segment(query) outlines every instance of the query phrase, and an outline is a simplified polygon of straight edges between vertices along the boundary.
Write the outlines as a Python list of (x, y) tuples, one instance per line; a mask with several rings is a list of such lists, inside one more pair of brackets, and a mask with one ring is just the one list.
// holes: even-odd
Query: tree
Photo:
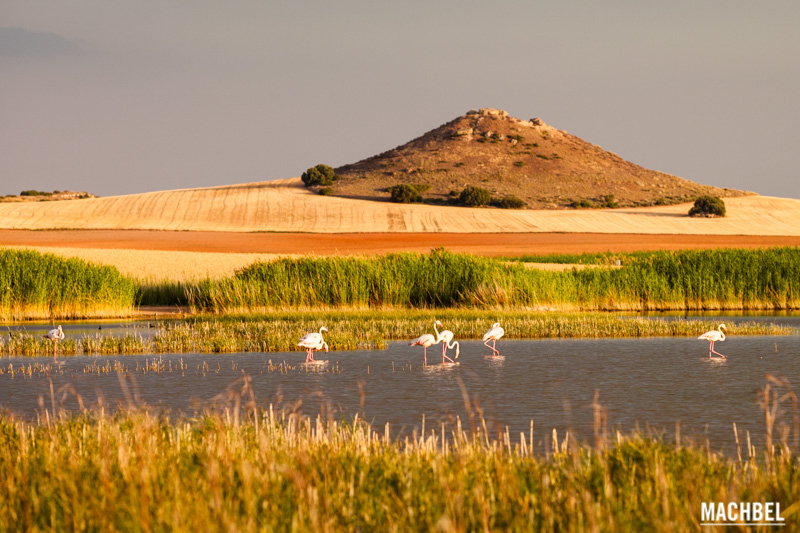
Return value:
[(388, 189), (391, 195), (391, 201), (398, 203), (417, 203), (422, 201), (422, 198), (416, 187), (408, 184), (400, 184), (389, 187)]
[(726, 216), (726, 208), (724, 202), (719, 197), (707, 196), (698, 197), (689, 212), (689, 216), (713, 216), (722, 217)]
[(475, 207), (487, 205), (491, 200), (491, 193), (486, 189), (473, 186), (468, 186), (460, 193), (458, 201), (459, 204), (469, 207)]
[(304, 184), (308, 187), (321, 185), (326, 186), (332, 185), (339, 178), (330, 166), (323, 164), (319, 164), (314, 167), (312, 167), (302, 174), (301, 178)]

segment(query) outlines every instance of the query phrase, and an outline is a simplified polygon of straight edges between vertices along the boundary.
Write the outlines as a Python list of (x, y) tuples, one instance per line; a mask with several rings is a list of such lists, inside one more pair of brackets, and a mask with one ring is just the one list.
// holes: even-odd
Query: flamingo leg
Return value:
[(492, 347), (488, 345), (489, 340), (488, 340), (484, 343), (486, 347), (491, 349), (493, 352), (494, 357), (499, 355), (499, 351), (495, 348), (496, 343), (496, 339), (491, 339), (493, 343)]
[(424, 347), (424, 366), (427, 366), (427, 356), (426, 351), (427, 353), (427, 347)]
[(446, 360), (449, 360), (450, 362), (454, 362), (453, 359), (449, 358), (446, 354), (447, 344), (446, 342), (443, 342), (443, 356), (442, 363), (445, 364)]
[(714, 350), (714, 341), (710, 341), (709, 356), (709, 358), (712, 358), (712, 353), (716, 354), (725, 359), (726, 359), (726, 356)]

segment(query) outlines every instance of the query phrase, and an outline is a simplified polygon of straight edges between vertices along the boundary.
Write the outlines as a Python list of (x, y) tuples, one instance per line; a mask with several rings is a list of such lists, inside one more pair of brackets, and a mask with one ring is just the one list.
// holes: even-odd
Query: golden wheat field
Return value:
[(305, 189), (299, 178), (207, 188), (164, 191), (122, 196), (54, 202), (0, 204), (0, 229), (128, 229), (242, 232), (302, 232), (325, 233), (393, 232), (512, 233), (566, 232), (713, 235), (800, 235), (800, 200), (758, 196), (725, 199), (728, 216), (719, 219), (687, 217), (689, 204), (622, 209), (550, 210), (508, 210), (378, 202), (317, 195)]
[(277, 254), (195, 252), (152, 250), (80, 248), (60, 247), (10, 246), (7, 248), (32, 249), (44, 253), (51, 253), (68, 258), (77, 258), (99, 264), (115, 266), (122, 274), (145, 281), (159, 282), (164, 281), (196, 281), (206, 278), (217, 279), (232, 275), (236, 270), (259, 260), (266, 261), (278, 258)]
[[(256, 261), (268, 261), (281, 257), (293, 257), (289, 254), (224, 253), (152, 250), (114, 249), (56, 247), (29, 246), (8, 246), (8, 248), (37, 250), (42, 253), (50, 253), (67, 258), (77, 258), (99, 264), (115, 266), (122, 274), (145, 281), (198, 281), (205, 278), (218, 279), (231, 275), (238, 269), (251, 264)], [(586, 269), (587, 265), (546, 263), (529, 263), (523, 263), (527, 268), (554, 271), (563, 271), (572, 268)]]

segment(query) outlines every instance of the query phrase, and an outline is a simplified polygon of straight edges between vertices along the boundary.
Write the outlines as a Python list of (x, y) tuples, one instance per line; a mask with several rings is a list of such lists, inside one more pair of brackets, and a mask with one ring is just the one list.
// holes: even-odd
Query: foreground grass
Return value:
[[(390, 340), (409, 340), (426, 333), (433, 333), (433, 322), (438, 319), (461, 340), (480, 339), (494, 322), (501, 322), (507, 339), (647, 337), (659, 336), (692, 337), (717, 327), (719, 321), (630, 317), (595, 313), (558, 314), (500, 310), (449, 309), (445, 310), (346, 310), (276, 312), (254, 315), (194, 317), (180, 322), (167, 322), (160, 326), (155, 335), (134, 334), (117, 337), (100, 334), (69, 337), (59, 343), (58, 355), (103, 354), (259, 352), (294, 351), (300, 337), (325, 325), (329, 331), (324, 337), (331, 350), (384, 349)], [(52, 354), (52, 343), (35, 335), (18, 334), (0, 337), (0, 356), (36, 356)], [(728, 323), (728, 335), (796, 335), (794, 328), (761, 322)]]
[(357, 419), (347, 423), (258, 409), (252, 405), (198, 418), (176, 420), (142, 411), (130, 411), (111, 416), (96, 411), (72, 417), (43, 410), (39, 422), (26, 422), (0, 414), (0, 531), (64, 530), (295, 531), (686, 531), (699, 529), (702, 502), (779, 502), (789, 531), (799, 526), (793, 503), (800, 500), (800, 464), (785, 445), (776, 453), (758, 453), (751, 447), (736, 461), (708, 449), (636, 435), (611, 438), (600, 431), (593, 447), (558, 437), (543, 449), (534, 446), (535, 434), (488, 435), (479, 422), (473, 432), (443, 426), (403, 440), (393, 440), (389, 426), (379, 433)]

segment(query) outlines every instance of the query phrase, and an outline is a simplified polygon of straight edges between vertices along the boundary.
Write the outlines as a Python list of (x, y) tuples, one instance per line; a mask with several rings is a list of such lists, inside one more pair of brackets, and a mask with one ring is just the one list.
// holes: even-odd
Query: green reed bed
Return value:
[[(338, 310), (278, 312), (258, 314), (195, 317), (182, 321), (161, 323), (155, 335), (130, 334), (118, 337), (98, 333), (76, 337), (69, 336), (57, 346), (59, 355), (102, 355), (160, 353), (217, 353), (294, 351), (301, 336), (326, 326), (329, 331), (323, 335), (331, 350), (382, 349), (392, 340), (410, 340), (426, 333), (433, 333), (433, 322), (438, 319), (461, 340), (480, 339), (494, 322), (500, 322), (506, 332), (506, 339), (647, 337), (656, 336), (692, 337), (717, 327), (718, 321), (631, 317), (594, 313), (535, 313), (502, 310), (447, 309), (443, 310)], [(52, 343), (36, 335), (17, 333), (0, 337), (0, 356), (40, 356), (52, 354)], [(729, 323), (728, 335), (789, 335), (798, 333), (793, 328), (764, 322)]]
[(35, 251), (0, 249), (0, 319), (6, 320), (24, 318), (68, 318), (122, 316), (131, 314), (135, 305), (135, 282), (121, 275), (115, 267), (97, 265), (77, 259), (65, 259), (52, 254), (41, 254)]
[[(391, 307), (439, 308), (448, 307), (554, 308), (565, 310), (766, 309), (794, 309), (800, 307), (800, 248), (787, 247), (756, 250), (712, 250), (638, 253), (625, 255), (622, 268), (598, 268), (557, 272), (526, 268), (522, 263), (437, 250), (427, 254), (393, 254), (372, 258), (349, 257), (284, 259), (256, 263), (223, 280), (207, 280), (187, 287), (187, 301), (197, 309), (219, 313), (291, 308), (334, 307), (370, 308)], [(605, 257), (592, 255), (585, 262), (604, 263)]]
[(779, 502), (789, 531), (800, 525), (794, 503), (800, 501), (800, 465), (787, 442), (762, 451), (749, 446), (732, 460), (706, 446), (668, 442), (658, 437), (609, 435), (599, 430), (594, 445), (576, 443), (570, 436), (533, 433), (488, 433), (482, 420), (474, 420), (474, 431), (463, 430), (459, 421), (396, 439), (390, 426), (377, 430), (357, 419), (347, 422), (255, 407), (244, 395), (239, 406), (195, 418), (170, 418), (169, 414), (134, 409), (111, 416), (97, 410), (73, 416), (43, 409), (38, 421), (26, 422), (2, 413), (0, 420), (0, 531), (82, 530), (99, 531), (257, 531), (693, 531), (699, 529), (702, 502)]

